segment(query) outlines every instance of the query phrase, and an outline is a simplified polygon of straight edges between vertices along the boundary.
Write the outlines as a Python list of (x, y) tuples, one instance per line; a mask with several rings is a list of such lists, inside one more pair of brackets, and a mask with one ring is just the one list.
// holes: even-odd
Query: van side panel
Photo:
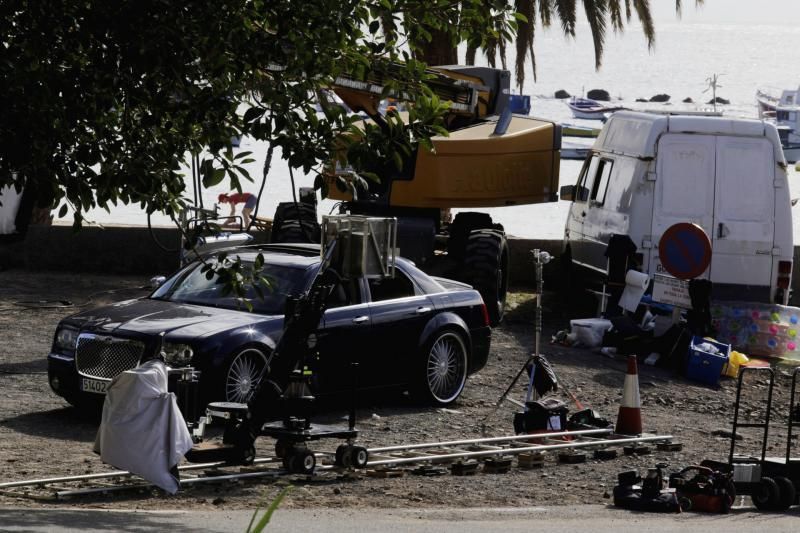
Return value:
[[(661, 137), (658, 148), (654, 205), (652, 220), (652, 242), (656, 247), (664, 232), (673, 225), (680, 222), (692, 222), (703, 228), (710, 237), (713, 229), (714, 190), (716, 158), (715, 153), (715, 137), (704, 135), (666, 134)], [(664, 273), (659, 256), (653, 253), (651, 257), (650, 273)], [(704, 279), (710, 274), (706, 271), (700, 277)]]
[(772, 146), (765, 138), (719, 137), (717, 139), (716, 168), (716, 196), (714, 205), (713, 250), (711, 269), (711, 277), (715, 284), (749, 285), (751, 290), (763, 294), (752, 294), (751, 298), (761, 300), (770, 298), (769, 291), (773, 274), (773, 242), (775, 230), (775, 168)]

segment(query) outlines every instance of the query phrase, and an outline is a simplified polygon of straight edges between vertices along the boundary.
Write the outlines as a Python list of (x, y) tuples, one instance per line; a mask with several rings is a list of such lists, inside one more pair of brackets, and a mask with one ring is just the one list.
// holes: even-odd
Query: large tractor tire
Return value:
[(464, 254), (464, 271), (463, 280), (473, 286), (482, 296), (488, 311), (491, 326), (495, 326), (501, 322), (504, 316), (508, 284), (508, 246), (505, 234), (501, 231), (484, 229), (471, 231), (467, 241)]
[(317, 218), (315, 206), (303, 203), (285, 202), (278, 205), (274, 218), (271, 239), (271, 243), (320, 243), (321, 231)]
[(273, 225), (271, 243), (319, 243), (321, 238), (321, 230), (319, 224), (303, 220), (286, 219), (277, 227)]

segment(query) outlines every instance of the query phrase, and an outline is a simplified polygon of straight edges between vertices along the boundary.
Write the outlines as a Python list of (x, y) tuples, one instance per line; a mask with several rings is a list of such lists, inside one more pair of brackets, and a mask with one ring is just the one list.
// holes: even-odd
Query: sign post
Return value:
[(709, 268), (712, 251), (710, 239), (702, 228), (696, 224), (684, 222), (671, 225), (664, 233), (659, 241), (658, 248), (660, 261), (665, 270), (673, 277), (655, 274), (653, 282), (653, 300), (674, 306), (673, 317), (673, 323), (677, 323), (680, 318), (680, 308), (692, 309), (688, 281), (701, 275)]
[(707, 269), (710, 263), (712, 250), (710, 241), (704, 230), (698, 224), (682, 222), (670, 226), (664, 233), (659, 241), (659, 257), (662, 265), (668, 273), (679, 279), (688, 280), (698, 277)]

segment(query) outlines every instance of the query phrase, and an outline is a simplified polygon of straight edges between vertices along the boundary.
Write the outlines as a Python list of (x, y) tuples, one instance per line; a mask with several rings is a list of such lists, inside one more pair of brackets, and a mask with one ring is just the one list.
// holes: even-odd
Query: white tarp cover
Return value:
[(9, 185), (5, 187), (0, 187), (0, 234), (5, 235), (14, 233), (16, 231), (15, 220), (18, 212), (21, 199), (21, 193), (17, 193), (15, 189)]
[(171, 494), (177, 493), (179, 481), (170, 471), (192, 447), (192, 440), (173, 393), (167, 392), (167, 369), (162, 361), (152, 360), (135, 369), (123, 372), (113, 379), (108, 388), (103, 408), (101, 423), (93, 450), (100, 454), (103, 461), (117, 468), (135, 473)]

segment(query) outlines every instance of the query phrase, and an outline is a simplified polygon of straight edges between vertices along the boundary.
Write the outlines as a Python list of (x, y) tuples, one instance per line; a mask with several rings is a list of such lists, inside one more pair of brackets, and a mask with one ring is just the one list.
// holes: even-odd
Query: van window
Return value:
[(600, 160), (597, 168), (596, 175), (592, 189), (590, 199), (598, 205), (603, 205), (604, 203), (611, 172), (613, 166), (613, 162), (609, 160)]
[(579, 179), (574, 201), (579, 202), (585, 202), (589, 199), (590, 193), (593, 189), (597, 168), (600, 161), (599, 156), (595, 156), (585, 162)]

